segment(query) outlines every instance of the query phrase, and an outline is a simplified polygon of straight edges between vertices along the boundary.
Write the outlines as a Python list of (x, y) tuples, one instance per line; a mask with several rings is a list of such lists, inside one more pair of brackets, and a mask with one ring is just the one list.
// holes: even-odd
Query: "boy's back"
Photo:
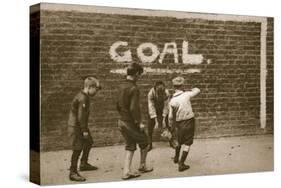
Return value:
[(190, 99), (190, 97), (189, 92), (181, 92), (179, 93), (175, 93), (175, 94), (172, 98), (170, 102), (171, 107), (175, 110), (176, 114), (175, 113), (176, 119), (176, 121), (179, 121), (189, 119), (193, 117), (194, 115), (191, 104)]
[(126, 80), (125, 82), (120, 85), (118, 93), (117, 109), (120, 115), (120, 120), (134, 124), (138, 122), (140, 122), (141, 117), (140, 116), (139, 95), (139, 90), (136, 84), (133, 82), (129, 80)]

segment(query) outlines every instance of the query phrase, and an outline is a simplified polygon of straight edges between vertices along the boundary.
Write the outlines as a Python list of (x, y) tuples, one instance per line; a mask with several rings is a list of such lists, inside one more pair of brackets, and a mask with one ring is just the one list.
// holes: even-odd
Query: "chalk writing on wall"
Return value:
[(109, 52), (112, 59), (117, 62), (131, 62), (132, 60), (132, 56), (131, 51), (127, 50), (129, 51), (122, 52), (122, 55), (118, 54), (116, 51), (117, 48), (121, 46), (128, 46), (128, 42), (118, 41), (116, 42), (110, 47), (110, 51)]
[[(178, 48), (177, 43), (173, 42), (169, 42), (165, 43), (161, 53), (158, 46), (150, 42), (146, 42), (139, 45), (136, 50), (137, 56), (141, 62), (145, 64), (148, 63), (156, 63), (163, 64), (163, 59), (164, 61), (166, 55), (172, 55), (174, 60), (174, 64), (180, 64), (179, 59)], [(112, 60), (119, 63), (127, 63), (132, 62), (132, 52), (129, 48), (124, 50), (124, 48), (129, 46), (128, 42), (124, 41), (117, 41), (112, 44), (109, 50), (109, 53)], [(202, 63), (204, 58), (202, 54), (189, 54), (189, 43), (186, 41), (182, 41), (182, 56), (181, 63), (185, 65), (198, 65)], [(144, 73), (161, 74), (165, 74), (178, 73), (182, 74), (199, 73), (202, 71), (196, 68), (188, 69), (172, 69), (156, 68), (144, 67)], [(123, 69), (115, 69), (110, 71), (111, 73), (120, 74), (125, 74), (127, 70)], [(209, 64), (212, 62), (208, 58), (207, 63)], [(145, 51), (150, 51), (150, 54), (146, 54)]]
[[(174, 57), (174, 63), (179, 63), (179, 58), (177, 44), (174, 42), (164, 43), (164, 47), (162, 52), (160, 52), (156, 44), (150, 43), (143, 43), (138, 46), (136, 52), (137, 50), (137, 55), (141, 62), (144, 63), (150, 63), (157, 62), (156, 60), (159, 56), (158, 63), (162, 64), (164, 59), (167, 54), (172, 54)], [(132, 53), (130, 49), (125, 51), (119, 52), (118, 54), (117, 49), (122, 47), (126, 47), (129, 45), (128, 42), (124, 41), (117, 41), (111, 45), (109, 52), (111, 59), (117, 62), (128, 62), (132, 61)], [(201, 54), (189, 54), (188, 49), (189, 45), (187, 41), (183, 41), (182, 44), (182, 63), (185, 64), (201, 64), (203, 61), (203, 55)], [(146, 50), (150, 50), (152, 54), (148, 55), (143, 52)]]

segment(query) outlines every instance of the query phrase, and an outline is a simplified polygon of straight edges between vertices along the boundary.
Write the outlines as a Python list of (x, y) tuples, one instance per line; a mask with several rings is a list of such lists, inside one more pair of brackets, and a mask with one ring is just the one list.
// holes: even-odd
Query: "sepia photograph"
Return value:
[(274, 171), (274, 18), (265, 16), (222, 14), (180, 11), (70, 4), (40, 3), (31, 6), (29, 11), (30, 83), (30, 182), (42, 185), (54, 185), (156, 179)]

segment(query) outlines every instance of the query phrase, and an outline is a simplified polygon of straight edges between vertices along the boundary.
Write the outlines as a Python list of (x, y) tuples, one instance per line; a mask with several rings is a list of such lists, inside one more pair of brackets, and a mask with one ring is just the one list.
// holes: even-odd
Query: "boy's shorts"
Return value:
[(176, 122), (177, 132), (178, 142), (180, 145), (184, 144), (189, 146), (193, 144), (193, 141), (195, 129), (195, 119), (193, 118), (190, 119)]
[(70, 143), (72, 147), (72, 150), (83, 150), (85, 148), (91, 147), (93, 144), (93, 139), (91, 135), (89, 129), (88, 132), (88, 137), (86, 138), (84, 138), (83, 134), (80, 127), (76, 126), (71, 126), (73, 127), (68, 127), (68, 133), (70, 137)]
[(148, 136), (147, 136), (145, 132), (131, 127), (133, 127), (129, 122), (125, 122), (120, 120), (118, 122), (118, 126), (120, 131), (123, 136), (124, 137), (126, 146), (125, 145), (125, 150), (131, 151), (135, 151), (136, 149), (136, 145), (138, 144), (141, 149), (145, 149), (148, 146), (149, 142)]

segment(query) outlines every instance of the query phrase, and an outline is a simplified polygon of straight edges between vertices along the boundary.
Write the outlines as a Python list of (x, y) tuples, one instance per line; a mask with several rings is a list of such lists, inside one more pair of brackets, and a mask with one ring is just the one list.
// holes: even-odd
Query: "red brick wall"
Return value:
[[(185, 74), (186, 88), (197, 87), (201, 88), (201, 94), (192, 101), (194, 110), (197, 118), (196, 125), (196, 137), (212, 137), (257, 134), (263, 133), (260, 128), (260, 47), (261, 23), (257, 22), (220, 21), (203, 19), (185, 18), (141, 16), (109, 14), (87, 13), (71, 11), (53, 11), (41, 10), (41, 110), (41, 142), (43, 150), (51, 150), (69, 148), (67, 133), (67, 122), (71, 101), (75, 95), (81, 88), (83, 83), (79, 76), (90, 74), (96, 74), (103, 85), (103, 89), (92, 101), (89, 125), (95, 141), (95, 146), (101, 146), (121, 143), (123, 139), (118, 131), (116, 123), (118, 116), (115, 106), (115, 101), (117, 85), (125, 77), (121, 75), (110, 73), (110, 70), (125, 67), (126, 63), (117, 63), (110, 58), (109, 49), (112, 44), (117, 41), (126, 41), (129, 45), (120, 50), (131, 50), (134, 62), (139, 60), (135, 49), (142, 43), (151, 42), (158, 46), (161, 53), (166, 42), (176, 42), (179, 54), (179, 63), (175, 64), (172, 54), (165, 56), (163, 63), (143, 64), (147, 67), (173, 69), (196, 68), (201, 70), (201, 73)], [(268, 69), (267, 90), (267, 122), (269, 127), (269, 132), (272, 132), (273, 122), (273, 34), (272, 27), (273, 21), (271, 18), (268, 23), (267, 52)], [(146, 94), (156, 80), (164, 80), (168, 88), (172, 88), (170, 81), (175, 74), (145, 74), (139, 82), (143, 113), (147, 114)], [(181, 59), (182, 51), (181, 47), (183, 40), (188, 41), (190, 54), (202, 54), (204, 58), (203, 63), (198, 65), (183, 65)]]

